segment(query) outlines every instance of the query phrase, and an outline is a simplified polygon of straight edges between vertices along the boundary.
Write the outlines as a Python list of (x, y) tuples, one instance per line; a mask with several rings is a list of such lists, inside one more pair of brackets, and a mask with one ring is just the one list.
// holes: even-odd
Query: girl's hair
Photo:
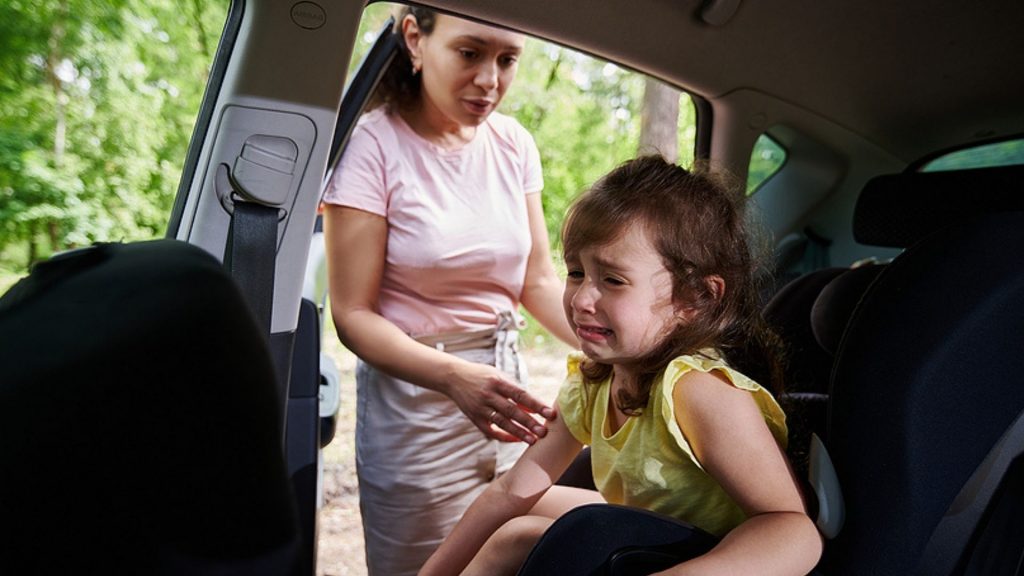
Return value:
[(406, 6), (399, 9), (393, 30), (399, 37), (399, 48), (393, 60), (384, 73), (366, 109), (373, 109), (383, 105), (387, 106), (389, 112), (396, 109), (407, 109), (419, 103), (421, 96), (421, 74), (413, 74), (412, 63), (402, 30), (402, 23), (406, 16), (413, 15), (422, 34), (428, 36), (433, 33), (436, 22), (437, 13), (429, 8)]
[[(675, 357), (713, 348), (722, 354), (726, 362), (779, 394), (781, 390), (780, 342), (761, 317), (759, 290), (745, 212), (745, 196), (739, 188), (726, 183), (724, 175), (714, 174), (702, 166), (691, 171), (667, 162), (659, 156), (644, 156), (622, 164), (599, 180), (572, 204), (563, 225), (562, 239), (565, 258), (575, 257), (583, 248), (604, 245), (616, 240), (631, 226), (643, 226), (672, 278), (672, 301), (693, 308), (692, 319), (677, 324), (652, 352), (634, 362), (641, 375), (637, 390), (621, 390), (616, 401), (621, 410), (635, 414), (647, 404), (655, 376)], [(613, 367), (586, 358), (581, 367), (586, 383), (605, 381)], [(717, 295), (709, 279), (712, 275), (724, 279), (724, 291)]]

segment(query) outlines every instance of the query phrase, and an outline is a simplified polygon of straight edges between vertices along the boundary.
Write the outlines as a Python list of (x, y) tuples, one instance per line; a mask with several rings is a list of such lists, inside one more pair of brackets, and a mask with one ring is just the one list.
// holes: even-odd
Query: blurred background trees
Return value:
[[(499, 110), (517, 118), (533, 135), (541, 154), (545, 181), (543, 200), (552, 243), (557, 245), (562, 217), (567, 206), (580, 191), (619, 163), (642, 152), (657, 152), (685, 166), (692, 164), (696, 127), (695, 111), (689, 96), (644, 75), (554, 44), (530, 38), (527, 42), (516, 77)], [(394, 4), (373, 4), (365, 10), (350, 69), (359, 64), (389, 16), (395, 13)], [(648, 130), (643, 130), (642, 121), (645, 115), (651, 119)], [(656, 94), (647, 91), (652, 83)]]
[[(0, 4), (0, 277), (23, 274), (31, 263), (63, 250), (100, 241), (130, 241), (163, 236), (210, 68), (227, 13), (229, 0), (6, 0)], [(500, 110), (517, 118), (534, 136), (542, 155), (546, 182), (544, 197), (552, 240), (556, 243), (563, 210), (578, 192), (613, 166), (637, 153), (641, 143), (687, 166), (692, 160), (695, 116), (689, 97), (659, 84), (656, 99), (645, 76), (562, 47), (531, 39), (521, 60), (518, 76)], [(366, 10), (352, 62), (356, 66), (393, 9), (393, 5), (375, 3)]]
[(227, 1), (183, 0), (6, 0), (0, 4), (0, 267), (18, 271), (54, 252), (99, 241), (132, 240), (160, 236), (164, 232), (208, 72), (226, 16)]

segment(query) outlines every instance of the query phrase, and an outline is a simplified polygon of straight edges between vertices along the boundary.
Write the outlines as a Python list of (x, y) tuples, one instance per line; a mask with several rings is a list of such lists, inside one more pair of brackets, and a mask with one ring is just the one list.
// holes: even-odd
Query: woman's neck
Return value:
[(407, 109), (401, 109), (397, 111), (414, 132), (426, 140), (446, 150), (456, 150), (463, 147), (473, 140), (476, 133), (476, 126), (465, 126), (451, 120), (438, 110), (422, 100), (417, 106)]

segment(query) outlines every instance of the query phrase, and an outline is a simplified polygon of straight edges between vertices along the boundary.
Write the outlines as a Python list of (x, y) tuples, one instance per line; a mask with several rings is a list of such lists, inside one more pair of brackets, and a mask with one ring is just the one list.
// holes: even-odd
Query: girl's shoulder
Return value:
[(682, 355), (672, 360), (666, 368), (659, 384), (658, 394), (663, 414), (669, 421), (674, 421), (675, 404), (674, 391), (681, 379), (692, 373), (714, 374), (735, 387), (750, 392), (773, 434), (782, 446), (786, 445), (787, 432), (784, 412), (770, 392), (754, 380), (729, 365), (716, 350), (702, 350), (696, 354)]
[(573, 351), (568, 354), (567, 359), (567, 374), (571, 377), (575, 374), (577, 378), (582, 378), (581, 369), (581, 364), (586, 357), (581, 351)]
[(741, 372), (731, 367), (717, 350), (706, 349), (693, 354), (686, 354), (676, 357), (669, 363), (664, 372), (663, 381), (671, 387), (682, 377), (686, 374), (695, 371), (705, 373), (717, 372), (728, 380), (734, 386), (751, 391), (763, 390), (762, 386)]
[(598, 386), (585, 386), (584, 377), (582, 371), (582, 363), (585, 361), (586, 357), (582, 352), (574, 351), (567, 356), (567, 365), (566, 376), (561, 387), (562, 393), (576, 398), (580, 401), (585, 402), (585, 397), (593, 394), (594, 389)]
[(584, 380), (581, 368), (581, 364), (586, 357), (580, 352), (573, 352), (567, 356), (567, 372), (565, 380), (559, 390), (556, 401), (559, 413), (567, 427), (576, 439), (585, 444), (590, 444), (594, 417), (593, 409), (598, 403), (596, 399), (601, 386), (597, 385), (584, 386)]

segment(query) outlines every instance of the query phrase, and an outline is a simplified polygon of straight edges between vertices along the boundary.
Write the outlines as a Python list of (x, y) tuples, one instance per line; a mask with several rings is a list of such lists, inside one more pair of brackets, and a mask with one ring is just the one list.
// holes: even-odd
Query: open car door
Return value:
[[(183, 216), (177, 219), (176, 237), (223, 254), (224, 263), (246, 296), (251, 309), (266, 329), (277, 375), (287, 467), (295, 498), (302, 542), (295, 574), (315, 574), (317, 547), (317, 520), (322, 501), (322, 448), (332, 440), (338, 403), (338, 377), (332, 361), (321, 353), (320, 341), (327, 290), (325, 254), (317, 208), (322, 192), (361, 113), (381, 75), (392, 60), (398, 46), (389, 20), (364, 58), (324, 131), (324, 110), (295, 109), (294, 101), (285, 109), (269, 109), (246, 96), (219, 108), (218, 123), (198, 163), (206, 168), (196, 171), (193, 188), (198, 190), (179, 203)], [(348, 59), (348, 53), (335, 44), (328, 51)], [(357, 9), (351, 15), (352, 37), (361, 13)], [(329, 57), (343, 72), (348, 60)], [(330, 77), (339, 80), (344, 77), (335, 70)], [(321, 21), (312, 17), (310, 27)]]

